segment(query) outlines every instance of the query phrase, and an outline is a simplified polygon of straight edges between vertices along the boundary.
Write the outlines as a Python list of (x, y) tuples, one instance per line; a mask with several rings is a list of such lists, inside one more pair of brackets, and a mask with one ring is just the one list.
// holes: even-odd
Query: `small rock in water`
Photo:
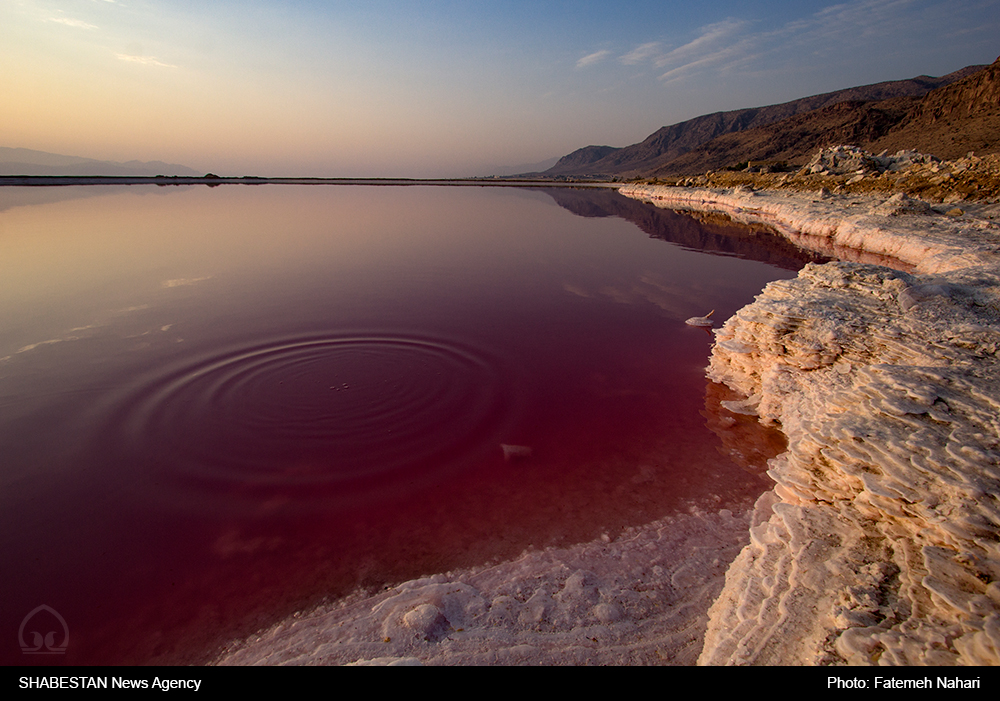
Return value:
[(501, 444), (501, 448), (506, 461), (525, 459), (531, 457), (533, 452), (532, 447), (506, 444)]

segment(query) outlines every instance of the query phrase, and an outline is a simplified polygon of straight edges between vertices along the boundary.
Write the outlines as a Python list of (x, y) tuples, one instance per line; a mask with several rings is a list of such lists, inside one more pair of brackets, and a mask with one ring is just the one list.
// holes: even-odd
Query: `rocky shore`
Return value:
[[(724, 589), (712, 608), (700, 664), (971, 664), (1000, 664), (1000, 371), (995, 354), (1000, 343), (1000, 229), (997, 204), (953, 190), (934, 197), (940, 205), (908, 196), (897, 175), (871, 177), (886, 187), (851, 190), (865, 180), (826, 172), (801, 173), (799, 185), (759, 192), (760, 180), (746, 177), (733, 189), (628, 184), (620, 193), (672, 209), (723, 213), (740, 222), (768, 225), (800, 245), (838, 258), (840, 262), (806, 266), (796, 279), (774, 282), (718, 330), (708, 375), (744, 397), (723, 406), (780, 427), (788, 439), (788, 451), (771, 461), (769, 473), (777, 485), (756, 504), (749, 543), (729, 568)], [(912, 184), (928, 167), (908, 165)]]

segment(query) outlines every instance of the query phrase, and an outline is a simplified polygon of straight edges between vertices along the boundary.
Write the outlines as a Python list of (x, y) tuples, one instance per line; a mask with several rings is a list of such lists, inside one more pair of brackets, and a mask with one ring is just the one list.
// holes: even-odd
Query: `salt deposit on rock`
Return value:
[(857, 262), (876, 255), (892, 268), (850, 261), (807, 266), (795, 280), (774, 282), (719, 329), (708, 375), (747, 397), (727, 409), (756, 412), (762, 422), (779, 424), (790, 442), (788, 450), (770, 463), (776, 487), (758, 501), (749, 543), (728, 571), (725, 589), (714, 605), (700, 664), (1000, 664), (1000, 372), (995, 354), (1000, 343), (1000, 230), (994, 222), (938, 215), (925, 203), (902, 197), (885, 201), (700, 190), (626, 186), (621, 193), (668, 207), (723, 211), (739, 221), (768, 223), (802, 245)]
[(879, 164), (871, 155), (855, 146), (833, 146), (819, 151), (805, 167), (804, 171), (809, 173), (838, 174), (871, 172), (879, 170)]
[(940, 163), (940, 159), (932, 155), (919, 153), (911, 150), (901, 150), (891, 156), (885, 152), (875, 155), (856, 146), (848, 145), (837, 145), (818, 150), (816, 154), (800, 172), (812, 174), (842, 175), (849, 174), (861, 175), (889, 171), (895, 172), (905, 170), (915, 165), (932, 164)]

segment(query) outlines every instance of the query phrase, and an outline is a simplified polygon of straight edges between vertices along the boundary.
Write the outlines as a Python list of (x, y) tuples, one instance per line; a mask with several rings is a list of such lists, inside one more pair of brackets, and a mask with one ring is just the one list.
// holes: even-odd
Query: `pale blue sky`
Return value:
[(859, 0), (847, 2), (544, 2), (285, 2), (162, 0), (0, 0), (0, 91), (7, 104), (0, 112), (0, 145), (118, 160), (163, 160), (233, 174), (361, 176), (461, 176), (488, 172), (491, 166), (536, 162), (592, 143), (621, 146), (640, 141), (657, 128), (709, 112), (770, 104), (846, 87), (925, 74), (940, 75), (973, 63), (991, 63), (1000, 53), (1000, 0)]

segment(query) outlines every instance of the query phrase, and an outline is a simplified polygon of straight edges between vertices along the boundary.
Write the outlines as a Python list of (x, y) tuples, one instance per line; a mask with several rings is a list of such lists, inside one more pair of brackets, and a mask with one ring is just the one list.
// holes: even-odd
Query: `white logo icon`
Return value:
[(65, 620), (56, 610), (49, 606), (43, 604), (33, 610), (23, 619), (19, 629), (19, 644), (24, 654), (52, 655), (65, 654), (69, 641), (69, 630)]

